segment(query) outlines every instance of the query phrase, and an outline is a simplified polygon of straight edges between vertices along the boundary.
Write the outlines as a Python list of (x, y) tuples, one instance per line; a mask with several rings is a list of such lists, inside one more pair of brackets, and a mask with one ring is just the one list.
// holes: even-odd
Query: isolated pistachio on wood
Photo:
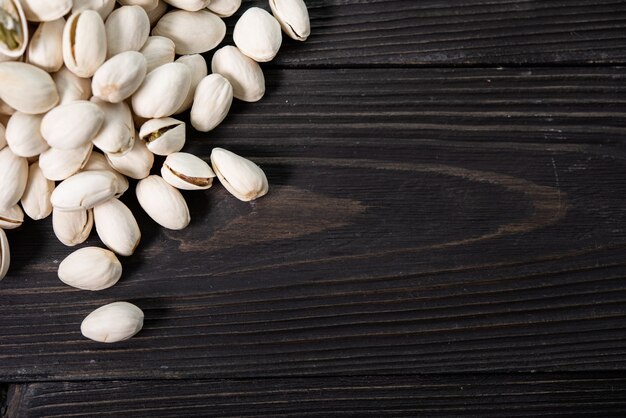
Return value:
[(50, 199), (52, 193), (55, 187), (55, 183), (44, 176), (37, 160), (29, 166), (29, 171), (27, 184), (25, 190), (21, 199), (21, 203), (25, 213), (33, 220), (39, 220), (48, 217), (52, 212), (52, 205)]
[(147, 10), (148, 15), (151, 27), (155, 25), (162, 16), (167, 12), (168, 8), (168, 4), (162, 0), (157, 0), (157, 6), (151, 10)]
[(123, 256), (128, 256), (132, 255), (139, 244), (141, 236), (140, 230), (136, 220), (129, 208), (115, 197), (105, 202), (95, 206), (93, 210), (96, 229), (98, 235), (104, 244), (114, 252)]
[(56, 188), (51, 196), (51, 202), (54, 208), (59, 210), (74, 211), (82, 209), (89, 209), (114, 197), (117, 191), (116, 184), (116, 179), (114, 175), (107, 171), (84, 171), (76, 174), (61, 182)]
[(139, 51), (147, 40), (150, 32), (150, 26), (149, 19), (144, 9), (139, 6), (122, 6), (111, 13), (107, 19), (105, 25), (107, 40), (107, 57), (109, 58), (126, 51)]
[(92, 10), (84, 10), (69, 17), (65, 26), (63, 36), (63, 52), (64, 62), (67, 68), (79, 77), (91, 77), (95, 72), (105, 61), (107, 54), (107, 39), (105, 27), (103, 20), (97, 12)]
[(241, 0), (213, 0), (208, 4), (208, 9), (217, 15), (221, 17), (229, 17), (233, 15), (237, 11), (241, 5)]
[(239, 19), (236, 24), (233, 33), (233, 40), (241, 52), (258, 62), (264, 62), (271, 61), (279, 51), (282, 41), (281, 27), (277, 20), (270, 14), (261, 8), (253, 7), (247, 10)]
[(72, 15), (86, 10), (93, 10), (97, 12), (101, 17), (103, 21), (106, 19), (113, 10), (115, 6), (116, 2), (115, 0), (73, 0)]
[(6, 275), (9, 269), (10, 263), (10, 252), (9, 243), (4, 230), (0, 229), (0, 280), (2, 280)]
[(212, 0), (163, 0), (167, 3), (179, 9), (189, 11), (197, 11), (206, 8), (211, 1)]
[(210, 188), (216, 175), (211, 168), (205, 161), (194, 155), (187, 153), (179, 152), (168, 155), (161, 169), (161, 174), (164, 180), (174, 187), (184, 190), (202, 190)]
[(92, 94), (102, 100), (113, 103), (119, 103), (130, 97), (139, 87), (142, 83), (147, 73), (147, 63), (146, 59), (142, 53), (135, 51), (125, 51), (114, 56), (104, 63), (95, 73), (92, 80)]
[(94, 97), (90, 100), (101, 109), (104, 115), (104, 121), (101, 129), (92, 140), (93, 144), (105, 153), (121, 155), (131, 150), (134, 143), (135, 130), (131, 112), (129, 107), (125, 102), (115, 103), (109, 103)]
[(191, 85), (191, 73), (186, 65), (178, 63), (169, 63), (158, 67), (147, 75), (142, 84), (132, 97), (132, 107), (134, 112), (139, 116), (146, 118), (158, 118), (170, 116), (184, 103)]
[(87, 210), (83, 209), (75, 211), (62, 211), (53, 207), (52, 217), (53, 231), (60, 242), (67, 246), (75, 246), (86, 241), (93, 227), (93, 212), (91, 209)]
[(57, 88), (59, 96), (59, 105), (61, 105), (78, 100), (88, 100), (92, 96), (91, 85), (91, 79), (79, 77), (64, 66), (60, 70), (53, 74), (53, 79)]
[(22, 56), (26, 48), (28, 41), (28, 26), (22, 5), (19, 0), (3, 0), (0, 6), (0, 55), (9, 58), (14, 58)]
[(70, 12), (73, 4), (72, 0), (20, 0), (23, 7), (25, 16), (28, 21), (35, 22), (49, 22), (61, 18), (65, 15)]
[(256, 199), (264, 195), (268, 192), (268, 182), (265, 173), (254, 163), (236, 154), (221, 148), (214, 148), (211, 154), (211, 160), (213, 169), (223, 186), (232, 194), (240, 200), (244, 201), (248, 201)]
[(284, 32), (292, 39), (300, 41), (305, 41), (310, 34), (310, 21), (308, 11), (306, 5), (303, 0), (269, 0), (270, 7), (274, 15), (280, 24)]
[(139, 203), (146, 213), (156, 222), (167, 229), (178, 230), (184, 229), (190, 223), (190, 216), (188, 207), (181, 193), (162, 178), (156, 175), (152, 175), (138, 182), (136, 189), (136, 193)]
[(61, 18), (47, 22), (42, 22), (38, 27), (31, 38), (28, 48), (28, 62), (39, 67), (48, 72), (57, 72), (63, 65), (62, 42), (65, 23), (65, 18)]
[(115, 302), (102, 306), (91, 313), (81, 322), (81, 332), (85, 337), (98, 342), (109, 343), (117, 342), (129, 339), (139, 332), (143, 328), (144, 313), (136, 306), (127, 302)]
[(147, 73), (162, 65), (173, 62), (175, 58), (175, 45), (171, 39), (161, 36), (150, 36), (140, 51), (145, 57), (147, 64)]
[(106, 289), (117, 283), (122, 274), (122, 265), (113, 252), (108, 250), (96, 247), (86, 247), (75, 251), (68, 256), (59, 264), (58, 273), (59, 279), (66, 284), (73, 287), (84, 290), (96, 291)]
[(115, 175), (116, 179), (116, 192), (115, 197), (119, 198), (122, 195), (127, 191), (129, 187), (129, 183), (127, 178), (112, 167), (109, 163), (104, 155), (100, 153), (96, 152), (92, 152), (90, 158), (82, 169), (82, 171), (92, 171), (101, 170), (108, 171)]
[(167, 13), (160, 19), (152, 31), (152, 35), (164, 36), (171, 39), (175, 43), (176, 53), (181, 55), (203, 53), (211, 50), (217, 46), (224, 38), (226, 31), (225, 23), (216, 15), (206, 10), (193, 11), (175, 10)]
[(40, 155), (39, 160), (40, 167), (45, 177), (54, 181), (60, 181), (66, 179), (79, 171), (85, 165), (89, 158), (93, 149), (93, 145), (91, 142), (75, 149), (64, 150), (53, 148), (48, 149)]
[(211, 65), (213, 73), (217, 73), (225, 77), (232, 85), (234, 97), (243, 101), (250, 102), (255, 102), (261, 99), (265, 93), (265, 79), (262, 70), (257, 62), (245, 55), (237, 48), (233, 46), (225, 46), (214, 53)]
[(21, 226), (24, 220), (24, 213), (21, 207), (17, 204), (9, 208), (0, 210), (0, 229), (8, 230), (17, 228)]
[(43, 115), (32, 115), (20, 112), (16, 112), (10, 118), (6, 128), (6, 140), (13, 153), (22, 157), (33, 157), (37, 156), (49, 148), (48, 144), (40, 133), (40, 128)]
[(201, 80), (196, 89), (194, 98), (190, 114), (191, 123), (195, 129), (204, 132), (211, 131), (225, 119), (230, 109), (233, 99), (233, 89), (229, 81), (220, 74), (211, 74)]
[(106, 156), (109, 163), (115, 170), (133, 179), (142, 179), (148, 176), (153, 165), (154, 161), (154, 154), (149, 151), (144, 141), (139, 140), (135, 140), (133, 146), (130, 151), (121, 155), (113, 154)]
[(9, 209), (18, 203), (24, 192), (28, 177), (28, 164), (27, 160), (14, 154), (8, 146), (0, 151), (0, 210), (5, 210)]
[(85, 145), (94, 138), (101, 128), (105, 118), (105, 114), (99, 106), (89, 101), (75, 101), (57, 107), (48, 112), (43, 118), (41, 122), (41, 133), (49, 145), (54, 148), (66, 150), (78, 148)]
[(185, 143), (185, 138), (186, 134), (185, 123), (179, 120), (167, 117), (168, 118), (153, 119), (146, 122), (141, 128), (139, 134), (140, 139), (146, 142), (147, 147), (153, 154), (165, 156), (181, 150)]
[(31, 114), (38, 114), (46, 112), (56, 105), (59, 100), (57, 89), (52, 77), (45, 71), (33, 65), (20, 62), (9, 62), (0, 62), (0, 98), (7, 104), (16, 110)]
[(191, 74), (191, 83), (189, 91), (182, 105), (177, 109), (176, 114), (181, 113), (191, 108), (197, 86), (202, 79), (208, 75), (208, 69), (204, 57), (198, 54), (194, 54), (190, 55), (184, 55), (177, 59), (176, 62), (186, 65), (189, 69)]

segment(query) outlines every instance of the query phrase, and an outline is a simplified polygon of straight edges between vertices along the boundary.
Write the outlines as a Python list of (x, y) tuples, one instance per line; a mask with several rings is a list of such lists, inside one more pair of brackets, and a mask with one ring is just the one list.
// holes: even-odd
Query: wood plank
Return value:
[[(360, 65), (425, 65), (429, 66), (464, 65), (609, 64), (626, 63), (626, 2), (622, 0), (553, 0), (548, 2), (540, 0), (508, 0), (495, 2), (491, 0), (308, 0), (313, 34), (306, 43), (286, 39), (279, 55), (271, 65), (285, 67), (340, 67)], [(244, 7), (237, 15), (226, 20), (229, 28), (225, 43), (232, 43), (231, 33), (237, 18), (249, 5), (267, 8), (267, 0), (244, 1)]]
[[(212, 146), (224, 146), (258, 161), (269, 174), (271, 194), (251, 204), (234, 200), (219, 185), (206, 192), (187, 193), (193, 220), (188, 230), (173, 232), (155, 228), (130, 194), (123, 198), (137, 213), (144, 236), (138, 253), (123, 261), (126, 270), (118, 286), (94, 294), (68, 288), (55, 278), (57, 263), (71, 251), (54, 241), (49, 220), (8, 232), (14, 255), (11, 274), (0, 283), (0, 381), (99, 379), (353, 375), (470, 372), (622, 370), (626, 365), (626, 264), (623, 253), (626, 242), (626, 162), (624, 157), (626, 68), (566, 69), (344, 70), (335, 74), (320, 70), (270, 71), (268, 98), (254, 105), (237, 103), (224, 125), (212, 133), (191, 138), (187, 149), (207, 159)], [(79, 322), (95, 307), (116, 300), (132, 300), (146, 312), (145, 329), (134, 339), (114, 345), (97, 344), (80, 337)]]
[(626, 410), (626, 380), (623, 375), (604, 374), (590, 375), (466, 375), (454, 376), (358, 377), (290, 379), (224, 380), (65, 382), (35, 383), (12, 386), (6, 415), (13, 418), (85, 416), (93, 417), (126, 416), (174, 417), (189, 416), (215, 417), (222, 416), (268, 417), (285, 416), (312, 417), (347, 416), (363, 417), (402, 416), (421, 417), (454, 416), (497, 417), (577, 416), (596, 417), (622, 416)]

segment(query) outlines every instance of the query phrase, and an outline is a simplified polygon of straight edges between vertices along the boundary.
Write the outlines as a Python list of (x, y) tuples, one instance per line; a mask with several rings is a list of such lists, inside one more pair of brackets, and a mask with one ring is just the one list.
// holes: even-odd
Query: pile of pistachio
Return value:
[[(187, 204), (180, 190), (208, 190), (215, 176), (230, 193), (242, 201), (250, 201), (268, 193), (267, 177), (255, 163), (222, 148), (213, 148), (209, 163), (194, 155), (182, 151), (186, 138), (186, 123), (171, 116), (188, 111), (194, 129), (208, 133), (225, 119), (234, 98), (251, 103), (260, 100), (265, 92), (265, 79), (259, 63), (273, 60), (282, 43), (281, 29), (290, 37), (304, 42), (310, 32), (309, 16), (303, 0), (268, 0), (272, 14), (262, 8), (249, 8), (237, 21), (233, 34), (235, 46), (225, 46), (214, 53), (211, 63), (211, 75), (202, 54), (217, 47), (227, 33), (223, 19), (237, 12), (242, 0), (40, 0), (0, 0), (0, 280), (6, 276), (10, 262), (9, 244), (4, 229), (18, 228), (24, 221), (24, 214), (36, 221), (52, 215), (54, 233), (62, 243), (70, 247), (86, 242), (94, 225), (100, 239), (108, 249), (88, 246), (72, 253), (59, 264), (58, 277), (67, 285), (93, 292), (114, 286), (123, 273), (118, 256), (131, 256), (139, 244), (142, 233), (132, 212), (119, 198), (129, 189), (129, 178), (138, 180), (135, 192), (140, 206), (158, 224), (173, 231), (185, 228), (191, 220)], [(130, 338), (142, 328), (144, 315), (140, 308), (126, 302), (115, 302), (96, 309), (82, 321), (81, 332), (89, 339), (112, 343)], [(151, 175), (156, 155), (166, 157), (158, 175)]]

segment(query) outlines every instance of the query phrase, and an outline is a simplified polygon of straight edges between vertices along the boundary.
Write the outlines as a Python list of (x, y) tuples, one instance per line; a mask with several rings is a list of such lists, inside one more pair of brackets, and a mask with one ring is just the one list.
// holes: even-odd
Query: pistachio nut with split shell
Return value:
[(91, 313), (85, 318), (81, 324), (81, 332), (85, 337), (98, 342), (109, 343), (117, 342), (129, 339), (139, 332), (143, 328), (144, 315), (142, 311), (136, 306), (127, 302), (115, 302), (110, 304), (102, 306)]
[(268, 0), (273, 14), (280, 24), (284, 32), (291, 38), (298, 41), (305, 41), (310, 34), (310, 21), (307, 7), (303, 0)]
[(0, 55), (9, 58), (16, 58), (22, 56), (26, 49), (28, 42), (28, 23), (21, 3), (17, 0), (0, 0)]
[(245, 201), (250, 201), (263, 196), (268, 192), (268, 182), (265, 174), (262, 169), (251, 161), (227, 150), (220, 148), (214, 148), (211, 154), (211, 160), (213, 169), (223, 186), (233, 195), (240, 200)]
[(52, 217), (53, 231), (60, 242), (67, 246), (75, 246), (84, 242), (88, 238), (93, 226), (93, 212), (91, 209), (87, 210), (83, 209), (75, 211), (62, 211), (53, 207)]
[(179, 152), (168, 155), (161, 169), (161, 174), (164, 180), (174, 187), (184, 190), (204, 190), (210, 188), (216, 175), (211, 168), (205, 161), (194, 155), (187, 153)]
[(190, 216), (188, 207), (181, 193), (159, 176), (152, 175), (140, 181), (139, 181), (136, 187), (136, 193), (139, 203), (146, 213), (156, 222), (167, 229), (176, 230), (184, 229), (190, 223)]
[(24, 220), (24, 211), (17, 204), (10, 208), (0, 210), (0, 229), (8, 230), (17, 228), (21, 226)]
[(179, 120), (167, 117), (168, 118), (153, 119), (146, 122), (141, 128), (139, 134), (140, 140), (145, 141), (148, 149), (155, 154), (165, 156), (180, 151), (183, 147), (185, 143), (186, 133), (185, 123)]
[(97, 12), (92, 10), (85, 10), (70, 16), (65, 26), (63, 36), (63, 55), (65, 66), (76, 75), (83, 78), (93, 76), (94, 72), (105, 62), (107, 55), (107, 39), (105, 27), (103, 20)]
[(52, 212), (52, 205), (50, 199), (51, 195), (55, 188), (55, 183), (44, 176), (37, 160), (29, 166), (29, 171), (27, 184), (23, 195), (21, 199), (21, 203), (25, 213), (33, 220), (40, 220), (49, 216)]
[(60, 181), (66, 179), (79, 171), (85, 165), (89, 158), (93, 149), (93, 145), (91, 142), (75, 149), (63, 150), (52, 148), (48, 149), (40, 155), (39, 160), (40, 167), (45, 177), (54, 181)]
[(66, 284), (73, 287), (84, 290), (96, 291), (106, 289), (117, 283), (122, 274), (122, 265), (113, 252), (108, 250), (96, 247), (86, 247), (75, 251), (68, 256), (59, 264), (58, 273), (59, 279)]

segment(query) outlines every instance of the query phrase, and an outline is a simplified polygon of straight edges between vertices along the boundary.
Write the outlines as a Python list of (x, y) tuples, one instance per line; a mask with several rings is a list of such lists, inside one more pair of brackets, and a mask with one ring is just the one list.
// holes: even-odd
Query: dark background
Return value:
[[(264, 66), (268, 95), (258, 103), (235, 103), (228, 119), (211, 134), (191, 133), (186, 150), (208, 159), (213, 146), (222, 146), (257, 161), (269, 175), (271, 194), (253, 203), (238, 202), (218, 184), (207, 192), (186, 193), (192, 214), (191, 227), (179, 233), (158, 228), (140, 211), (132, 192), (122, 199), (136, 211), (144, 237), (137, 254), (123, 261), (125, 272), (118, 286), (95, 294), (66, 287), (56, 277), (56, 267), (70, 251), (55, 240), (49, 219), (8, 233), (14, 255), (11, 274), (0, 283), (0, 383), (0, 408), (4, 417), (87, 416), (403, 416), (626, 416), (626, 68), (626, 1), (553, 0), (308, 0), (313, 34), (305, 44), (286, 39), (277, 60)], [(134, 302), (146, 312), (145, 329), (132, 340), (112, 345), (97, 344), (80, 336), (80, 321), (97, 306), (118, 300)], [(268, 8), (265, 1), (244, 1), (242, 10), (254, 4)], [(229, 19), (228, 44), (236, 16)], [(99, 245), (95, 235), (84, 245)]]

